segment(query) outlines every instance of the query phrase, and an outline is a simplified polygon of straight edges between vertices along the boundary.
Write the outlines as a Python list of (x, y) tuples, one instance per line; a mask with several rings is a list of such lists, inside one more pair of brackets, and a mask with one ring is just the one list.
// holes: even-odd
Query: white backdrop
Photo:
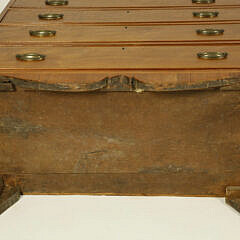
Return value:
[[(96, 240), (206, 240), (238, 240), (240, 237), (240, 214), (226, 205), (225, 206), (224, 199), (214, 198), (186, 198), (164, 197), (107, 197), (75, 196), (24, 196), (19, 202), (2, 215), (0, 217), (0, 240), (64, 240), (73, 239)], [(9, 0), (0, 0), (0, 12), (7, 4)], [(0, 30), (0, 39), (1, 37), (1, 28)]]

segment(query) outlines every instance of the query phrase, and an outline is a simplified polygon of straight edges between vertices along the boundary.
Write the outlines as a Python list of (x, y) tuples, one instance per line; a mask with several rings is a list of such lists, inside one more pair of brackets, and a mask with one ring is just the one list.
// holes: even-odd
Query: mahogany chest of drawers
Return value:
[(226, 196), (227, 203), (240, 210), (240, 4), (239, 0), (124, 0), (120, 1), (98, 0), (12, 0), (3, 12), (0, 19), (0, 210), (1, 213), (18, 200), (21, 194), (77, 194), (124, 195)]

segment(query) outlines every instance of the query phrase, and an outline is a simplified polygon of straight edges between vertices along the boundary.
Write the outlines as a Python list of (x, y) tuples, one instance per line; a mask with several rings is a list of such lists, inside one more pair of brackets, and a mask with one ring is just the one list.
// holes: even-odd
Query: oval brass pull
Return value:
[(41, 61), (45, 60), (46, 56), (42, 54), (34, 53), (28, 53), (24, 54), (17, 54), (16, 56), (17, 60), (24, 61)]
[(198, 35), (211, 36), (223, 35), (224, 31), (223, 29), (200, 29), (196, 30), (196, 31)]
[(205, 12), (193, 12), (193, 16), (195, 17), (202, 18), (213, 18), (218, 16), (219, 14), (219, 12), (209, 12), (205, 11), (207, 12), (203, 11)]
[(215, 3), (215, 0), (192, 0), (192, 3), (197, 4), (211, 4)]
[(201, 52), (197, 54), (198, 58), (208, 60), (217, 60), (226, 59), (228, 55), (228, 53), (224, 52)]
[(44, 20), (58, 20), (63, 19), (63, 16), (65, 15), (61, 14), (39, 14), (39, 19)]
[(30, 30), (29, 33), (31, 36), (38, 37), (52, 37), (56, 35), (56, 31), (48, 30)]
[(46, 5), (53, 6), (61, 6), (68, 5), (68, 1), (66, 0), (49, 0), (45, 1)]

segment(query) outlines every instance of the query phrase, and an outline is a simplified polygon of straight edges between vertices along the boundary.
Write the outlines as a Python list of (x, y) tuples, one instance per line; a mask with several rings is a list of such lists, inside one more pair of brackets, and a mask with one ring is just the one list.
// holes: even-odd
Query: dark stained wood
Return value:
[(228, 204), (240, 213), (240, 187), (238, 186), (228, 186), (226, 190), (226, 203)]

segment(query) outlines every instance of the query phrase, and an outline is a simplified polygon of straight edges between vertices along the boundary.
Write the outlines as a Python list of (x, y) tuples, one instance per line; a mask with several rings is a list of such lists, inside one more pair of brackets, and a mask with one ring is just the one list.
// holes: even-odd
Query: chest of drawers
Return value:
[(240, 204), (240, 45), (240, 5), (238, 0), (188, 0), (168, 1), (164, 0), (138, 1), (113, 1), (43, 0), (13, 0), (1, 14), (0, 31), (0, 195), (0, 213), (18, 200), (21, 194), (71, 194), (130, 195), (209, 196), (225, 197), (228, 203), (239, 210)]

